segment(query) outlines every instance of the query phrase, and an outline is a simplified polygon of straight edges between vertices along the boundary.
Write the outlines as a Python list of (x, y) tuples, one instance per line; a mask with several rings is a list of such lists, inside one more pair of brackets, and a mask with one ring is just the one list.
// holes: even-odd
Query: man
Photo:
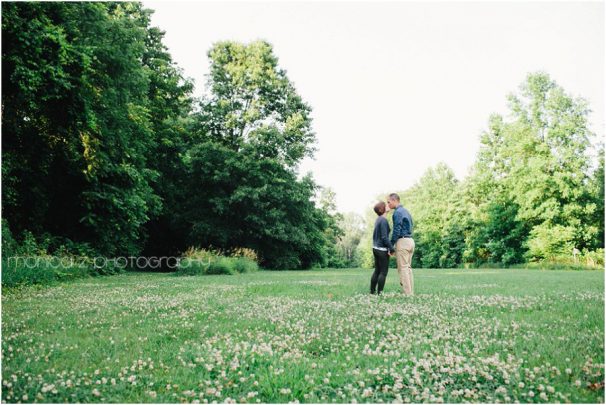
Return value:
[(408, 210), (403, 207), (400, 202), (400, 198), (397, 194), (393, 193), (389, 195), (388, 202), (389, 209), (395, 209), (393, 216), (393, 231), (391, 241), (392, 245), (395, 246), (395, 250), (398, 272), (403, 293), (409, 295), (413, 295), (413, 276), (411, 266), (412, 257), (414, 252), (415, 244), (412, 238), (413, 226), (412, 218)]

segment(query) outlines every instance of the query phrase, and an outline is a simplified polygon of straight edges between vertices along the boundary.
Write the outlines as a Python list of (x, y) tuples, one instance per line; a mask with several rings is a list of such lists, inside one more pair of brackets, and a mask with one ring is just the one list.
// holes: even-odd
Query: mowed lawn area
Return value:
[(2, 402), (355, 402), (604, 402), (604, 271), (478, 270), (415, 270), (415, 297), (400, 296), (396, 269), (390, 269), (384, 297), (369, 296), (369, 269), (272, 272), (266, 271), (243, 275), (178, 277), (171, 274), (136, 273), (88, 279), (47, 287), (5, 292), (2, 298)]

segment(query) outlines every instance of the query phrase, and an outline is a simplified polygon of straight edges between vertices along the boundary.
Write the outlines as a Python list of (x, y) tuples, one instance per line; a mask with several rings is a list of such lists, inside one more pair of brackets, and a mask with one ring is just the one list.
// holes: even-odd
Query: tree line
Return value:
[[(507, 266), (525, 263), (573, 264), (578, 263), (603, 265), (604, 247), (604, 144), (593, 145), (595, 135), (589, 130), (588, 120), (589, 108), (585, 100), (571, 96), (545, 72), (529, 74), (516, 93), (509, 95), (509, 113), (507, 117), (496, 114), (489, 117), (488, 128), (481, 134), (479, 152), (468, 176), (460, 182), (449, 167), (443, 163), (428, 169), (414, 186), (400, 192), (404, 204), (412, 213), (415, 224), (415, 239), (417, 244), (412, 264), (416, 267), (452, 267), (488, 265)], [(369, 225), (360, 245), (360, 261), (368, 267), (373, 256), (369, 247), (372, 231)], [(374, 223), (374, 213), (369, 209), (366, 217), (368, 225)]]
[(330, 236), (336, 220), (313, 202), (320, 189), (310, 175), (299, 178), (297, 166), (304, 157), (313, 155), (315, 141), (309, 107), (297, 93), (267, 41), (247, 43), (218, 42), (207, 52), (210, 63), (206, 95), (198, 100), (192, 96), (193, 84), (175, 64), (162, 40), (164, 33), (150, 24), (150, 12), (137, 2), (34, 3), (2, 3), (2, 126), (3, 234), (17, 246), (28, 241), (48, 253), (65, 252), (90, 255), (175, 255), (192, 245), (221, 249), (248, 248), (257, 251), (262, 265), (269, 268), (302, 268), (326, 265), (333, 242)]
[[(163, 41), (163, 32), (150, 24), (150, 11), (137, 2), (2, 2), (2, 227), (4, 255), (17, 251), (106, 256), (135, 255), (159, 256), (178, 255), (191, 246), (229, 250), (245, 248), (254, 250), (265, 268), (352, 267), (370, 264), (371, 233), (375, 215), (369, 210), (366, 217), (336, 212), (333, 192), (316, 184), (310, 175), (300, 176), (298, 169), (301, 160), (314, 155), (316, 138), (312, 128), (311, 107), (302, 100), (268, 42), (217, 42), (207, 53), (211, 65), (203, 98), (193, 97), (193, 83), (173, 61)], [(583, 257), (600, 260), (604, 243), (604, 148), (594, 148), (587, 120), (589, 111), (586, 101), (570, 96), (545, 73), (530, 74), (517, 93), (510, 96), (510, 116), (491, 116), (475, 164), (467, 177), (459, 181), (444, 163), (428, 170), (412, 188), (399, 192), (416, 221), (414, 267), (452, 267), (487, 264), (510, 265), (534, 261), (563, 261), (577, 249)]]

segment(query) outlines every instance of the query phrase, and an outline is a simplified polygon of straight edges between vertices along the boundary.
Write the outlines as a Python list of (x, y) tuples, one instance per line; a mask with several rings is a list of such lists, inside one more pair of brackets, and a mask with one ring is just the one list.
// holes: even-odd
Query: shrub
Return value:
[(232, 257), (239, 258), (245, 258), (256, 263), (260, 262), (259, 261), (257, 253), (253, 250), (248, 248), (235, 248), (230, 252), (230, 256)]
[(595, 251), (590, 251), (584, 250), (582, 253), (582, 261), (588, 266), (604, 267), (604, 249), (598, 249)]
[(51, 284), (56, 281), (62, 281), (75, 279), (94, 275), (94, 270), (92, 264), (84, 260), (71, 260), (73, 258), (52, 256), (21, 256), (19, 257), (2, 258), (2, 287), (14, 287), (35, 284)]
[(574, 228), (560, 225), (552, 225), (546, 223), (535, 226), (532, 230), (526, 243), (528, 248), (527, 257), (531, 261), (540, 261), (545, 259), (549, 261), (558, 262), (558, 258), (562, 256), (568, 256), (573, 249), (574, 245)]
[(192, 247), (190, 247), (184, 252), (183, 257), (194, 260), (198, 260), (208, 262), (217, 258), (218, 257), (223, 256), (223, 252), (221, 250), (209, 248), (205, 249)]
[(177, 268), (177, 275), (199, 275), (206, 274), (210, 263), (210, 259), (208, 260), (199, 259), (186, 257), (181, 259)]
[(205, 249), (190, 247), (185, 252), (178, 265), (176, 273), (178, 275), (201, 275), (206, 274), (211, 263), (217, 260), (221, 256), (221, 251), (212, 249)]
[(254, 261), (246, 257), (236, 257), (231, 259), (233, 263), (235, 270), (239, 273), (243, 273), (254, 272), (258, 270), (258, 264)]
[(12, 255), (16, 252), (17, 248), (17, 243), (13, 237), (7, 222), (4, 218), (1, 221), (2, 246), (3, 257), (7, 257)]
[(259, 269), (257, 262), (257, 255), (255, 251), (247, 248), (238, 248), (230, 251), (230, 257), (226, 256), (222, 250), (211, 249), (189, 248), (185, 253), (179, 264), (176, 274), (181, 275), (232, 274), (241, 273), (253, 272)]
[(122, 272), (121, 268), (111, 261), (105, 262), (106, 266), (95, 267), (93, 258), (94, 252), (89, 245), (81, 243), (75, 243), (65, 238), (53, 237), (47, 234), (37, 238), (30, 231), (24, 231), (18, 240), (13, 237), (7, 223), (3, 219), (2, 224), (3, 249), (2, 254), (2, 287), (13, 287), (34, 284), (50, 284), (57, 281), (71, 280), (89, 276), (114, 274)]
[(235, 264), (233, 258), (224, 257), (220, 257), (210, 262), (206, 271), (206, 274), (224, 274), (231, 275), (236, 273), (236, 269)]

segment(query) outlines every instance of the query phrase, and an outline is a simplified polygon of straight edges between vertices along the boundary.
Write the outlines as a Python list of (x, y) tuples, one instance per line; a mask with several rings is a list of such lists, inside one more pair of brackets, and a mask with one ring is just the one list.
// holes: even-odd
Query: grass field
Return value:
[(136, 273), (81, 280), (43, 288), (30, 287), (2, 294), (2, 402), (12, 402), (336, 402), (604, 402), (604, 271), (478, 270), (415, 270), (415, 297), (399, 296), (396, 270), (390, 270), (384, 297), (368, 296), (369, 270), (357, 270), (262, 272), (232, 276), (177, 277), (173, 275)]

